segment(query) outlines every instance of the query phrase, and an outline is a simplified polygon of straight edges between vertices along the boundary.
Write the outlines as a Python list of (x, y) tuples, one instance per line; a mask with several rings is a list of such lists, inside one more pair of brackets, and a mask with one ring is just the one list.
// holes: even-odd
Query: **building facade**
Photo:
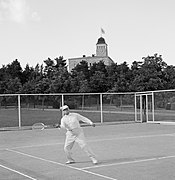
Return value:
[(94, 54), (91, 56), (87, 56), (83, 55), (82, 57), (74, 58), (69, 58), (68, 61), (68, 70), (70, 73), (72, 69), (76, 67), (76, 65), (80, 63), (82, 61), (86, 61), (90, 67), (92, 65), (95, 63), (99, 63), (97, 62), (103, 61), (105, 65), (110, 65), (114, 62), (113, 61), (108, 55), (108, 48), (104, 38), (102, 37), (100, 37), (97, 42), (96, 47), (96, 54)]

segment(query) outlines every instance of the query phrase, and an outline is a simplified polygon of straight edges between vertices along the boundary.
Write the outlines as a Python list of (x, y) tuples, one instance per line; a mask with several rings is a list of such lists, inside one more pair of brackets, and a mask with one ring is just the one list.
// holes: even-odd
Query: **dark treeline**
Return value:
[(4, 64), (0, 70), (0, 94), (7, 94), (24, 93), (28, 94), (35, 93), (60, 93), (95, 92), (126, 92), (145, 91), (149, 91), (165, 89), (175, 89), (175, 67), (171, 65), (167, 65), (163, 60), (161, 55), (155, 54), (153, 56), (143, 57), (141, 61), (134, 61), (130, 68), (126, 62), (124, 62), (121, 64), (114, 63), (110, 66), (106, 66), (102, 61), (98, 63), (94, 63), (90, 68), (85, 60), (79, 64), (70, 72), (67, 71), (66, 60), (61, 56), (53, 60), (49, 58), (46, 60), (44, 60), (44, 65), (37, 64), (35, 67), (31, 67), (27, 64), (23, 70), (19, 61), (16, 59), (11, 63), (6, 66)]

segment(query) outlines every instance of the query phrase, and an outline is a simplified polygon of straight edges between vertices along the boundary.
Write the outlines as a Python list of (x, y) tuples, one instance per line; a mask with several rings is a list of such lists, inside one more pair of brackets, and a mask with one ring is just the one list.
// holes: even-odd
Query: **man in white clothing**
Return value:
[(72, 157), (71, 149), (72, 149), (75, 142), (77, 142), (82, 150), (84, 151), (91, 160), (93, 164), (97, 164), (98, 162), (94, 154), (91, 150), (87, 144), (84, 134), (83, 130), (80, 126), (80, 121), (84, 122), (95, 127), (95, 125), (92, 121), (85, 117), (77, 113), (70, 113), (69, 108), (67, 105), (64, 105), (64, 106), (60, 108), (62, 110), (63, 114), (63, 116), (61, 120), (60, 128), (63, 128), (67, 130), (66, 135), (64, 150), (68, 160), (66, 163), (67, 164), (75, 163), (74, 159)]

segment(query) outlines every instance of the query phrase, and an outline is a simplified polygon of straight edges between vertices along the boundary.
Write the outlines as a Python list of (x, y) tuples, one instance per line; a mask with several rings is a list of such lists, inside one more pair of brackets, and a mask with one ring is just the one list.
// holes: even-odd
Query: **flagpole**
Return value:
[(101, 38), (103, 33), (104, 34), (105, 34), (105, 30), (104, 32), (103, 28), (101, 28)]

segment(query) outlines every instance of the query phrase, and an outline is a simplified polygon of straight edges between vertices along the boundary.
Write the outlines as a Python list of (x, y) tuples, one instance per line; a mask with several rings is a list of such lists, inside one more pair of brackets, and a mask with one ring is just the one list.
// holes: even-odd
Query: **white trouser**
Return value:
[(67, 131), (66, 136), (65, 144), (64, 146), (64, 150), (66, 154), (67, 158), (69, 161), (73, 160), (71, 155), (72, 153), (71, 154), (71, 149), (72, 149), (75, 142), (77, 142), (81, 149), (86, 153), (88, 157), (93, 158), (95, 158), (95, 156), (87, 144), (85, 138), (84, 133), (82, 129), (83, 128), (77, 128), (70, 131)]

